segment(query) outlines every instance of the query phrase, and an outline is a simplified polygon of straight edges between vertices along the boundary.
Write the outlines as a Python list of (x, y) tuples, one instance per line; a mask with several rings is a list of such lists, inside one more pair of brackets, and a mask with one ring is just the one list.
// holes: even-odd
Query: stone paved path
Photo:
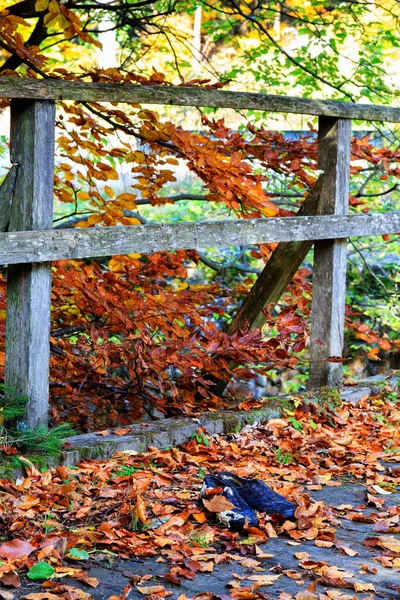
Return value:
[[(361, 523), (342, 519), (336, 531), (335, 538), (357, 552), (356, 556), (348, 556), (335, 547), (325, 548), (317, 548), (313, 541), (302, 541), (296, 546), (289, 544), (290, 538), (281, 536), (260, 545), (263, 552), (273, 554), (273, 558), (259, 559), (265, 574), (278, 573), (284, 570), (294, 570), (301, 573), (301, 579), (304, 583), (300, 585), (293, 579), (284, 574), (270, 587), (261, 588), (271, 599), (278, 598), (281, 592), (295, 594), (306, 589), (313, 579), (313, 572), (299, 567), (299, 562), (293, 555), (299, 552), (308, 552), (311, 560), (324, 561), (329, 565), (338, 567), (354, 573), (353, 581), (374, 584), (375, 593), (356, 593), (350, 589), (342, 589), (341, 591), (359, 599), (373, 596), (377, 598), (398, 599), (400, 595), (394, 588), (400, 588), (400, 569), (386, 568), (373, 559), (381, 552), (376, 548), (369, 549), (364, 543), (364, 538), (389, 535), (398, 539), (400, 545), (400, 533), (377, 534), (373, 531), (371, 523)], [(172, 566), (167, 563), (156, 562), (155, 557), (148, 559), (126, 560), (103, 558), (97, 558), (83, 565), (90, 575), (99, 579), (99, 586), (95, 589), (79, 584), (74, 580), (62, 579), (63, 583), (79, 587), (92, 594), (93, 600), (107, 600), (110, 596), (121, 594), (132, 575), (153, 575), (147, 585), (162, 585), (174, 593), (168, 598), (175, 600), (184, 593), (189, 599), (202, 592), (212, 592), (217, 596), (229, 596), (229, 588), (225, 586), (231, 581), (234, 573), (240, 576), (252, 574), (252, 570), (244, 567), (234, 561), (216, 566), (212, 574), (197, 574), (194, 580), (190, 581), (183, 579), (182, 585), (176, 586), (169, 583), (162, 575)], [(349, 505), (362, 508), (362, 513), (366, 515), (379, 512), (378, 508), (366, 506), (366, 488), (361, 483), (343, 482), (340, 488), (324, 486), (322, 490), (311, 492), (314, 498), (332, 506)], [(23, 586), (16, 595), (19, 599), (25, 594), (43, 591), (39, 583), (29, 582), (26, 578)], [(385, 497), (385, 508), (399, 504), (399, 496), (400, 486), (397, 491)], [(376, 574), (359, 573), (362, 564), (377, 570)], [(146, 597), (133, 588), (128, 597), (131, 600)], [(381, 464), (387, 468), (399, 468), (400, 464), (390, 462)], [(324, 588), (334, 590), (320, 584), (317, 591), (324, 592)]]

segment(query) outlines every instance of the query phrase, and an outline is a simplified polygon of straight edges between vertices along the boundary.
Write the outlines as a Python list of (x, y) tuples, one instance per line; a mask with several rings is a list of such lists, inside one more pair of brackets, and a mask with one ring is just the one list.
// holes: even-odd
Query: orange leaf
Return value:
[(135, 506), (133, 510), (133, 515), (136, 516), (139, 521), (145, 524), (147, 520), (147, 516), (144, 502), (141, 496), (139, 495), (138, 494)]
[(202, 500), (203, 504), (208, 511), (217, 513), (232, 510), (235, 506), (224, 496), (213, 496), (210, 500), (204, 499)]
[(127, 434), (131, 432), (131, 428), (125, 428), (123, 429), (118, 429), (113, 431), (113, 433), (119, 436), (122, 436)]
[(139, 586), (137, 585), (136, 587), (139, 592), (144, 595), (157, 594), (164, 591), (164, 587), (160, 585), (150, 586)]
[(375, 347), (376, 348), (372, 348), (368, 353), (367, 356), (370, 360), (379, 361), (381, 360), (378, 355), (379, 351), (379, 348)]
[(193, 518), (199, 523), (205, 523), (206, 521), (206, 515), (203, 513), (195, 513), (197, 514), (192, 514)]
[(21, 582), (19, 577), (17, 573), (16, 573), (12, 571), (7, 573), (3, 573), (1, 576), (1, 583), (6, 586), (9, 587), (19, 588), (21, 586)]
[(358, 592), (371, 591), (375, 592), (375, 589), (373, 584), (371, 583), (367, 583), (353, 582), (354, 590)]
[(60, 600), (60, 596), (49, 592), (42, 592), (40, 593), (33, 593), (25, 595), (20, 598), (23, 598), (29, 600)]
[(18, 539), (15, 539), (8, 542), (3, 543), (0, 547), (0, 557), (13, 560), (29, 555), (38, 548), (26, 541)]

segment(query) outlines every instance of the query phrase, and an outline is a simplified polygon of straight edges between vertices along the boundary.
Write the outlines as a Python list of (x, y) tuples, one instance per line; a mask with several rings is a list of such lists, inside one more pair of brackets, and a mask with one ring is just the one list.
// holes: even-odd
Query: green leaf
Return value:
[(69, 556), (74, 559), (79, 560), (88, 560), (89, 558), (89, 554), (87, 551), (77, 548), (73, 548), (69, 550)]
[(299, 431), (303, 431), (301, 422), (300, 422), (293, 417), (290, 417), (289, 419), (288, 417), (288, 421), (292, 423), (293, 428), (294, 428)]
[(55, 573), (55, 569), (49, 564), (45, 562), (38, 562), (28, 571), (27, 576), (29, 579), (34, 580), (48, 579)]

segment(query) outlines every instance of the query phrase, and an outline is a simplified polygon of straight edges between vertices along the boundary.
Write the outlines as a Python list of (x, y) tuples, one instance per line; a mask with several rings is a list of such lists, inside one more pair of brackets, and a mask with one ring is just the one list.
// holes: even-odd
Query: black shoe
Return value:
[(268, 486), (259, 479), (241, 478), (229, 472), (220, 472), (217, 476), (222, 485), (229, 486), (234, 489), (244, 502), (252, 509), (260, 512), (264, 512), (270, 514), (280, 514), (287, 519), (292, 518), (296, 509), (296, 505), (291, 502), (281, 495), (275, 492)]
[(234, 531), (241, 531), (246, 524), (252, 527), (258, 527), (258, 520), (255, 513), (234, 489), (220, 480), (218, 476), (212, 475), (206, 475), (200, 493), (200, 501), (210, 499), (217, 495), (224, 496), (234, 507), (228, 510), (217, 513), (217, 519), (222, 523)]

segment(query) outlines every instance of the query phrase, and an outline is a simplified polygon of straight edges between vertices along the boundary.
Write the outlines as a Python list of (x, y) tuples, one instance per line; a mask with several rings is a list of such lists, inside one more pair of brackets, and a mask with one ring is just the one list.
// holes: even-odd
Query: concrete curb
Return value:
[(258, 410), (240, 411), (220, 411), (213, 413), (207, 413), (197, 418), (170, 418), (152, 423), (138, 424), (126, 427), (132, 429), (129, 433), (122, 436), (114, 433), (110, 429), (110, 434), (103, 436), (93, 433), (74, 436), (64, 440), (73, 447), (64, 452), (63, 459), (63, 465), (75, 465), (84, 459), (93, 459), (98, 460), (110, 458), (113, 454), (119, 451), (129, 451), (139, 453), (146, 451), (150, 446), (165, 449), (185, 443), (195, 434), (200, 427), (204, 428), (210, 435), (214, 434), (235, 433), (247, 425), (254, 425), (280, 416), (280, 407), (267, 407)]

